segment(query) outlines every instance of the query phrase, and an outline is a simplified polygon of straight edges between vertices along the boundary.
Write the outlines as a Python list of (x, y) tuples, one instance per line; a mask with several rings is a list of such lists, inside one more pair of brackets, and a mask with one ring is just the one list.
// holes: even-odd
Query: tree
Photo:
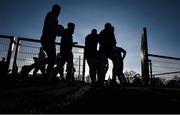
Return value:
[(124, 72), (124, 74), (127, 79), (128, 83), (133, 85), (140, 86), (142, 81), (140, 74), (132, 70), (131, 71), (127, 72), (129, 71)]

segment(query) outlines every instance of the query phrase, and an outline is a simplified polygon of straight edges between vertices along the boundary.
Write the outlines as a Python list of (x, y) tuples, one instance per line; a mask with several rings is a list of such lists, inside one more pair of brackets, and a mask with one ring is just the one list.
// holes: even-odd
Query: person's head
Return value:
[(97, 34), (97, 30), (96, 29), (92, 29), (91, 34), (96, 35)]
[(75, 25), (75, 24), (71, 22), (69, 23), (68, 24), (68, 28), (71, 32), (73, 34), (74, 33)]
[(112, 27), (111, 22), (110, 24), (109, 22), (105, 24), (105, 29), (111, 29)]
[(59, 5), (55, 4), (54, 6), (53, 4), (52, 11), (56, 16), (57, 18), (59, 16), (61, 9), (61, 7)]

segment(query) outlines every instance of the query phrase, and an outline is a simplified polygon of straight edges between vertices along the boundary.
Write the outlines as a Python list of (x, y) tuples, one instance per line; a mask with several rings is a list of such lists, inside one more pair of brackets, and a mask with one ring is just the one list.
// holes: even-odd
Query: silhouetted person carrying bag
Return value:
[(62, 70), (64, 65), (67, 61), (67, 71), (66, 80), (70, 80), (70, 81), (74, 80), (72, 73), (73, 75), (73, 57), (72, 48), (74, 44), (78, 44), (75, 42), (73, 42), (73, 36), (72, 36), (74, 32), (75, 26), (75, 24), (73, 23), (68, 23), (68, 28), (64, 30), (62, 35), (60, 47), (60, 59), (58, 64), (56, 68), (54, 69), (53, 74), (52, 76), (56, 75), (60, 70), (61, 72), (61, 68)]
[(96, 81), (97, 65), (97, 51), (98, 37), (97, 30), (95, 29), (93, 29), (91, 33), (92, 34), (87, 35), (85, 39), (85, 57), (89, 66), (89, 72), (91, 80), (92, 85), (94, 86)]

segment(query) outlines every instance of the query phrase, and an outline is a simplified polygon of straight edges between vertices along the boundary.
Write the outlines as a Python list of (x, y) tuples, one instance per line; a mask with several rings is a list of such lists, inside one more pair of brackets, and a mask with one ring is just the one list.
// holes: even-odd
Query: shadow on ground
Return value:
[(150, 87), (146, 88), (140, 87), (128, 87), (125, 89), (108, 87), (100, 88), (102, 89), (96, 88), (91, 88), (89, 85), (82, 82), (76, 82), (72, 84), (69, 84), (65, 82), (59, 81), (50, 82), (46, 81), (0, 81), (0, 113), (25, 113), (42, 113), (46, 114), (51, 113), (100, 113), (104, 114), (107, 113), (165, 113), (180, 113), (179, 104), (180, 106), (180, 89), (174, 88), (175, 89), (167, 88), (160, 88)]

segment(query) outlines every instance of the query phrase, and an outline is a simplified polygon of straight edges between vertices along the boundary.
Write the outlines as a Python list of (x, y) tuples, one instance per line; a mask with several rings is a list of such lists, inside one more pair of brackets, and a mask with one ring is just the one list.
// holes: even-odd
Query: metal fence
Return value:
[(0, 56), (1, 60), (3, 58), (5, 58), (6, 63), (7, 61), (8, 68), (10, 68), (10, 63), (12, 62), (11, 58), (14, 46), (15, 41), (15, 37), (12, 36), (0, 35)]
[(143, 79), (144, 77), (144, 82), (148, 83), (149, 82), (151, 81), (149, 80), (155, 77), (158, 77), (166, 79), (173, 79), (173, 77), (179, 77), (180, 75), (180, 58), (176, 57), (166, 56), (161, 55), (153, 54), (148, 53), (148, 49), (147, 34), (146, 28), (144, 28), (142, 36), (141, 49), (141, 69)]
[(161, 77), (161, 78), (163, 77), (165, 79), (172, 79), (176, 76), (180, 76), (180, 58), (165, 56), (152, 54), (148, 54), (149, 61), (150, 75), (151, 78), (156, 77)]
[[(26, 65), (30, 65), (33, 63), (34, 63), (33, 57), (38, 57), (38, 55), (41, 45), (39, 40), (27, 38), (20, 38), (22, 37), (17, 38), (16, 43), (15, 41), (15, 37), (11, 36), (0, 35), (0, 58), (5, 58), (7, 63), (8, 63), (8, 68), (12, 70), (15, 69), (16, 65), (18, 68), (18, 72), (20, 72), (22, 67)], [(75, 71), (74, 75), (76, 80), (84, 80), (85, 72), (85, 65), (84, 50), (84, 46), (76, 45), (74, 45), (72, 50), (73, 50), (74, 59), (73, 59)], [(60, 43), (56, 43), (56, 53), (59, 53), (60, 49)], [(30, 73), (31, 75), (32, 73), (33, 69)]]
[[(38, 54), (41, 46), (40, 41), (40, 40), (31, 39), (27, 38), (18, 38), (17, 45), (18, 45), (15, 52), (14, 61), (15, 59), (13, 66), (17, 65), (18, 67), (19, 72), (23, 66), (28, 65), (30, 65), (34, 63), (33, 57), (38, 57)], [(76, 70), (74, 74), (75, 74), (75, 79), (78, 80), (84, 80), (85, 71), (85, 67), (84, 50), (84, 46), (75, 45), (73, 46), (73, 50), (74, 60), (73, 58), (74, 66), (75, 70)], [(56, 53), (58, 53), (60, 48), (60, 43), (56, 43)], [(32, 72), (29, 73), (32, 74)]]

